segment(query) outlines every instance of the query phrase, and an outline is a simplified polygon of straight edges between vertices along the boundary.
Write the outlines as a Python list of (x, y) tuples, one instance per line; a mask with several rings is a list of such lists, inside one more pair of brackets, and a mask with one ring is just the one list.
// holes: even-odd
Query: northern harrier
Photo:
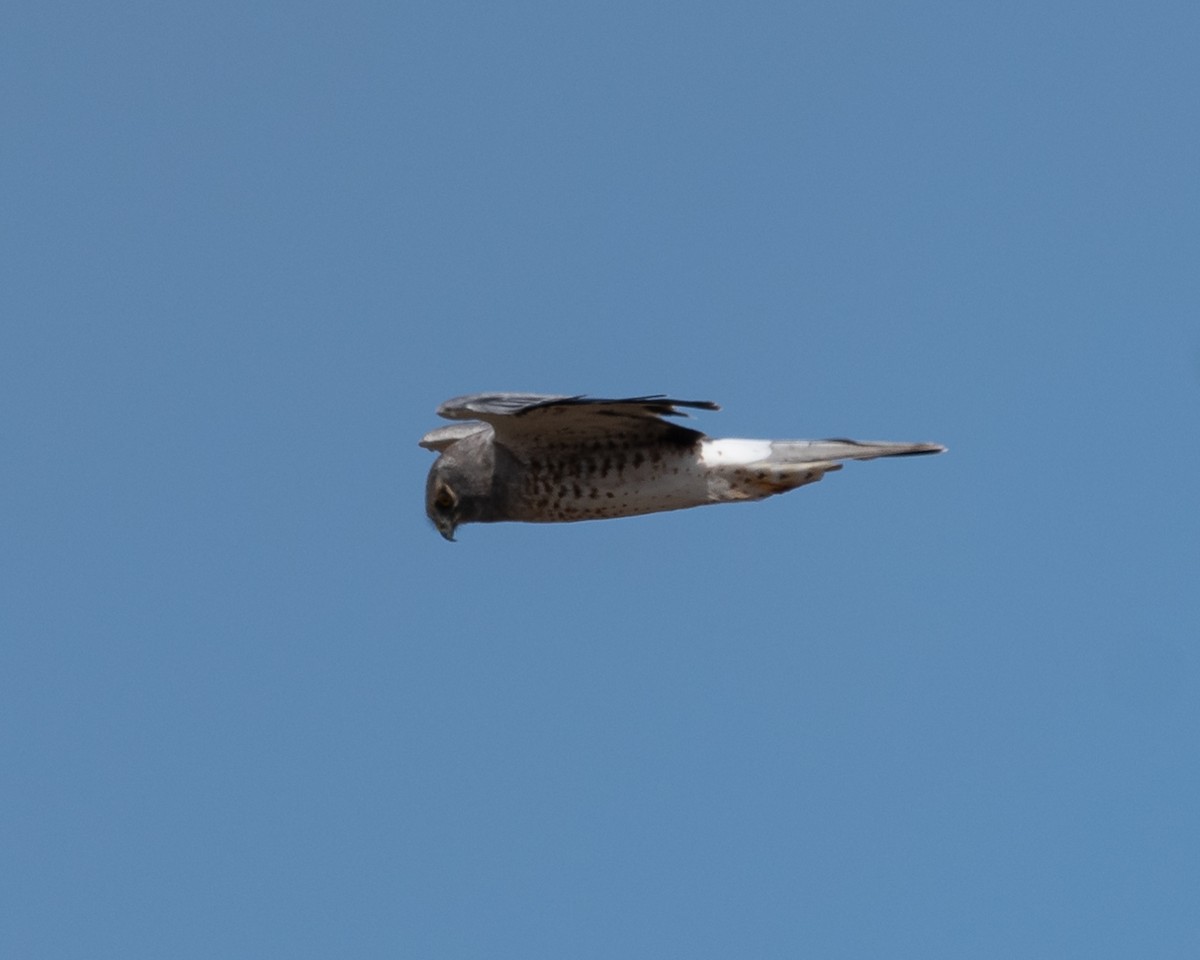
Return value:
[(440, 453), (427, 478), (426, 512), (444, 538), (450, 540), (461, 523), (510, 521), (563, 522), (631, 516), (724, 502), (757, 500), (811, 483), (843, 465), (837, 461), (943, 452), (944, 447), (930, 443), (901, 443), (846, 440), (780, 440), (716, 439), (662, 418), (687, 415), (676, 408), (718, 410), (716, 403), (671, 399), (661, 395), (614, 399), (508, 393), (466, 395), (446, 401), (436, 411), (441, 417), (468, 422), (432, 430), (419, 441), (421, 446)]

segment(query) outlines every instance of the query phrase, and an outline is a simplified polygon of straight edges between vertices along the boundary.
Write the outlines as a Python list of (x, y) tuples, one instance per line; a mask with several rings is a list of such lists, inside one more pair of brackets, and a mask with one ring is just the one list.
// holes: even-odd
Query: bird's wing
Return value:
[(436, 428), (425, 434), (419, 441), (419, 446), (432, 451), (439, 452), (462, 439), (480, 432), (492, 430), (488, 424), (476, 421), (472, 421)]
[(438, 414), (449, 419), (478, 419), (492, 425), (498, 442), (514, 450), (534, 450), (549, 445), (619, 439), (629, 442), (669, 442), (689, 444), (702, 437), (702, 433), (662, 419), (669, 416), (687, 416), (679, 407), (709, 410), (720, 409), (714, 402), (673, 399), (659, 395), (615, 399), (514, 393), (469, 394), (446, 401), (438, 409)]
[(453, 398), (440, 405), (437, 412), (440, 416), (450, 419), (480, 419), (492, 421), (496, 418), (508, 416), (527, 416), (532, 413), (557, 408), (585, 408), (588, 413), (601, 413), (612, 415), (654, 417), (687, 415), (675, 408), (680, 407), (718, 411), (719, 405), (709, 401), (693, 401), (668, 398), (664, 395), (652, 395), (617, 399), (576, 396), (511, 393), (480, 393)]

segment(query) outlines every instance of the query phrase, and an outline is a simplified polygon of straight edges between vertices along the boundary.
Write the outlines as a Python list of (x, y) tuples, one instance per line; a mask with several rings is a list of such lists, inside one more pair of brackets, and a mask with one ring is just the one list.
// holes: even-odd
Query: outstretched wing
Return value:
[(714, 402), (673, 399), (659, 395), (615, 399), (514, 393), (470, 394), (451, 399), (439, 406), (437, 413), (445, 418), (484, 421), (492, 426), (497, 441), (515, 451), (533, 451), (552, 446), (612, 440), (627, 443), (661, 442), (679, 444), (690, 444), (703, 437), (702, 433), (662, 419), (669, 416), (686, 416), (681, 407), (710, 410), (720, 409)]
[(478, 419), (493, 422), (495, 418), (509, 416), (527, 416), (532, 413), (559, 408), (585, 408), (582, 412), (592, 414), (653, 417), (687, 415), (676, 408), (681, 407), (718, 411), (719, 406), (711, 401), (696, 401), (673, 399), (660, 394), (617, 399), (576, 396), (515, 393), (479, 393), (453, 398), (440, 405), (437, 412), (440, 416), (450, 419)]

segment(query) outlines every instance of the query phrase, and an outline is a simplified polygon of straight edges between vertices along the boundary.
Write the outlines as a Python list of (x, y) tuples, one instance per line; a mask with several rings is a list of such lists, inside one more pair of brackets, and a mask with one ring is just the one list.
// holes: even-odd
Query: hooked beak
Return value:
[(435, 522), (435, 526), (439, 533), (449, 542), (455, 542), (454, 534), (456, 529), (456, 524), (451, 520), (447, 519), (441, 522)]

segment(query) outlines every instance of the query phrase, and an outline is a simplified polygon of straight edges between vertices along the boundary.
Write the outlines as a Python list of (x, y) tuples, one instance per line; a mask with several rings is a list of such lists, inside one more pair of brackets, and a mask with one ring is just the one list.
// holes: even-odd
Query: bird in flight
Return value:
[(687, 416), (680, 408), (718, 411), (716, 403), (673, 399), (659, 395), (615, 399), (514, 393), (482, 393), (453, 398), (437, 407), (439, 416), (461, 422), (429, 431), (418, 443), (439, 454), (427, 477), (426, 512), (442, 536), (451, 541), (459, 524), (475, 522), (564, 522), (632, 516), (718, 503), (763, 499), (816, 481), (843, 465), (837, 461), (938, 453), (946, 449), (938, 444), (859, 441), (844, 439), (810, 440), (715, 439), (664, 418)]

